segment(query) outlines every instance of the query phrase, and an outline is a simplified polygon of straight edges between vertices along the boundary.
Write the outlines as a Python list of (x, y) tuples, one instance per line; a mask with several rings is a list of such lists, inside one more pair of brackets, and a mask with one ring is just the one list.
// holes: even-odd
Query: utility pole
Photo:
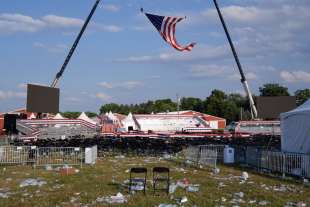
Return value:
[(240, 62), (236, 51), (232, 41), (230, 35), (223, 17), (221, 13), (220, 9), (218, 5), (217, 0), (213, 0), (214, 3), (218, 13), (219, 17), (224, 29), (226, 35), (229, 43), (235, 60), (238, 67), (239, 72), (241, 76), (241, 82), (243, 86), (249, 100), (251, 110), (251, 114), (252, 118), (253, 119), (257, 118), (257, 110), (254, 103), (252, 95), (250, 90), (245, 76)]
[(75, 41), (72, 46), (61, 68), (59, 72), (57, 73), (55, 78), (51, 85), (51, 87), (55, 88), (56, 87), (59, 80), (66, 68), (66, 67), (70, 60), (81, 38), (86, 28), (94, 13), (98, 5), (101, 0), (96, 0), (96, 1), (90, 13), (85, 21), (85, 22)]

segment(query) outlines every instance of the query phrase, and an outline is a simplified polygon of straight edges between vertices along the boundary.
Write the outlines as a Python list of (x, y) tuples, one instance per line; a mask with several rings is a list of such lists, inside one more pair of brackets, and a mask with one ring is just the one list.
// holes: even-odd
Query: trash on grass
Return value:
[(220, 173), (220, 169), (218, 168), (214, 168), (213, 170), (213, 174), (219, 174)]
[(177, 205), (171, 204), (161, 204), (157, 207), (177, 207)]
[(247, 181), (249, 177), (249, 174), (248, 173), (244, 171), (243, 173), (242, 171), (241, 180)]
[(30, 178), (28, 179), (27, 179), (21, 182), (19, 186), (22, 188), (22, 187), (33, 186), (37, 186), (41, 187), (42, 185), (47, 184), (47, 182), (43, 180), (38, 179), (34, 179)]
[(182, 187), (180, 188), (185, 188), (189, 186), (190, 183), (188, 179), (187, 178), (183, 178), (185, 179), (179, 180), (177, 182), (177, 186)]
[(198, 192), (199, 190), (200, 185), (198, 184), (192, 184), (188, 186), (187, 191), (190, 192)]
[(178, 186), (179, 185), (177, 185), (173, 183), (169, 185), (169, 192), (170, 194), (175, 192)]
[(105, 202), (111, 204), (122, 204), (127, 202), (127, 200), (125, 196), (119, 192), (116, 196), (114, 196), (100, 197), (95, 200), (98, 202)]

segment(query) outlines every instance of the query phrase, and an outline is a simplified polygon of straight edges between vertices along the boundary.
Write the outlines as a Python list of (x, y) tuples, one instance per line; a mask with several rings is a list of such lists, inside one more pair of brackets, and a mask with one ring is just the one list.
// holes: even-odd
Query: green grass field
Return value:
[[(119, 206), (130, 206), (133, 207), (148, 206), (152, 207), (157, 206), (162, 203), (171, 204), (177, 204), (177, 199), (186, 196), (188, 200), (182, 206), (284, 206), (287, 204), (295, 205), (287, 202), (293, 202), (310, 206), (310, 188), (300, 183), (270, 177), (249, 172), (249, 179), (244, 183), (240, 183), (240, 176), (243, 170), (232, 167), (220, 166), (220, 174), (213, 174), (210, 169), (198, 169), (186, 166), (180, 162), (174, 161), (168, 161), (161, 158), (145, 157), (136, 157), (116, 158), (112, 155), (103, 158), (100, 158), (96, 165), (92, 166), (83, 165), (79, 172), (73, 175), (67, 176), (62, 176), (56, 171), (48, 171), (43, 168), (38, 168), (35, 170), (30, 166), (0, 166), (0, 172), (1, 176), (0, 181), (0, 206), (23, 207), (41, 206), (43, 207), (68, 206), (118, 206), (102, 202), (97, 198), (113, 195), (120, 192), (128, 198), (128, 202)], [(200, 188), (199, 192), (189, 192), (179, 187), (175, 193), (167, 195), (162, 192), (154, 195), (152, 190), (151, 183), (152, 176), (151, 169), (155, 166), (166, 166), (170, 168), (171, 172), (171, 181), (174, 182), (180, 179), (186, 178), (193, 184), (200, 184)], [(127, 189), (121, 184), (129, 178), (128, 168), (141, 166), (148, 167), (148, 188), (145, 196), (141, 191), (130, 195)], [(40, 178), (48, 183), (41, 186), (36, 186), (20, 187), (20, 183), (27, 178)]]

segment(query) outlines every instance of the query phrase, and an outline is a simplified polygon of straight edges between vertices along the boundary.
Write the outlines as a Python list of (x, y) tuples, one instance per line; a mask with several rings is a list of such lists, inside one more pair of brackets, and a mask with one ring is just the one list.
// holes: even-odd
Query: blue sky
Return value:
[[(194, 0), (190, 1), (180, 0), (103, 0), (97, 10), (59, 84), (61, 91), (61, 110), (97, 111), (102, 104), (111, 102), (122, 103), (136, 103), (159, 98), (169, 98), (176, 99), (176, 95), (206, 98), (215, 87), (229, 93), (236, 92), (243, 93), (235, 63), (212, 1)], [(95, 0), (29, 0), (25, 1), (15, 0), (2, 0), (0, 10), (0, 112), (25, 107), (26, 83), (34, 83), (50, 85), (63, 62), (84, 20), (90, 11)], [(310, 2), (306, 0), (232, 0), (218, 0), (222, 9), (252, 91), (257, 94), (259, 86), (272, 82), (279, 83), (288, 87), (290, 92), (310, 87), (310, 38)], [(163, 41), (144, 15), (139, 12), (141, 5), (146, 11), (164, 15), (188, 16), (187, 18), (177, 25), (177, 40), (183, 45), (193, 41), (198, 43), (192, 52), (177, 52)]]

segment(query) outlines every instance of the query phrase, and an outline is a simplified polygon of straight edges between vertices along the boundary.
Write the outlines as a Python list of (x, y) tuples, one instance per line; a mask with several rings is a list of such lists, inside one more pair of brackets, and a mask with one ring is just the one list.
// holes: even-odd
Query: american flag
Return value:
[[(146, 13), (145, 14), (150, 21), (155, 27), (166, 42), (167, 42), (178, 51), (191, 51), (194, 46), (197, 43), (191, 43), (185, 46), (182, 46), (178, 44), (176, 38), (175, 39), (176, 25), (177, 23), (184, 19), (185, 18), (174, 17), (162, 16)], [(143, 12), (143, 9), (140, 10)]]

